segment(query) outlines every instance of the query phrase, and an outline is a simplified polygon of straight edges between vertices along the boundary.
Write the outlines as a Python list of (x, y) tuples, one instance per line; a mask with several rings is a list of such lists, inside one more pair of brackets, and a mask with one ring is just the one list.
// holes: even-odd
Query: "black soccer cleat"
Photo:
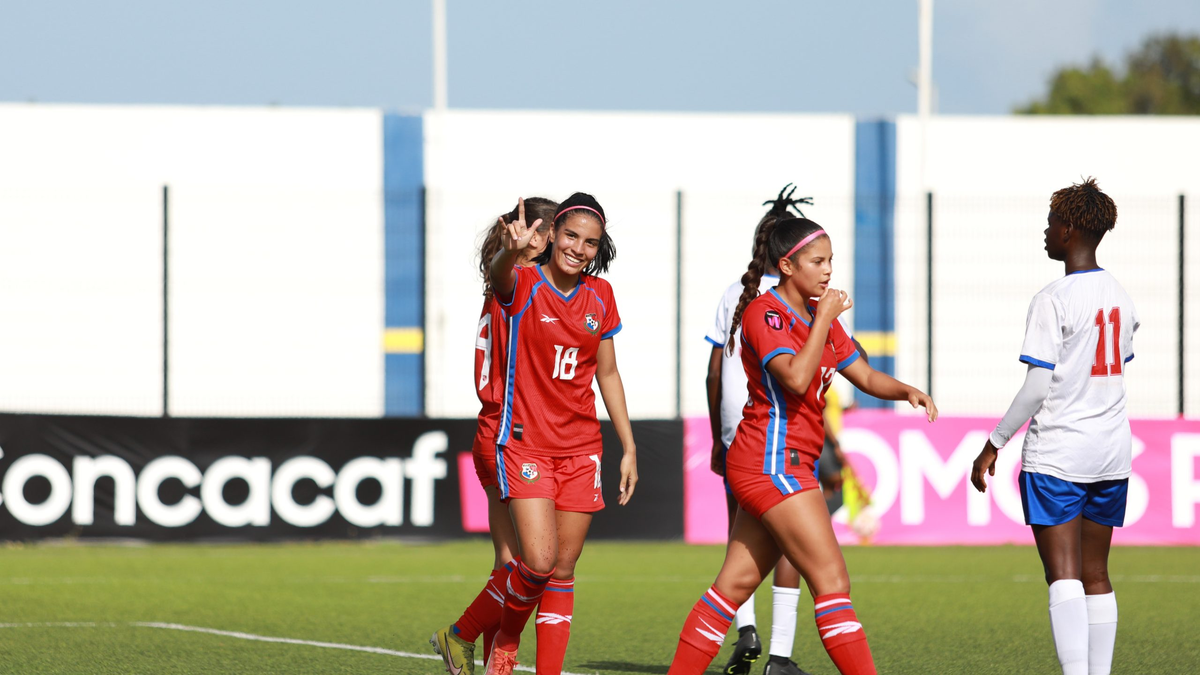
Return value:
[(812, 675), (799, 668), (798, 664), (785, 657), (771, 656), (768, 661), (763, 671), (763, 675)]
[(726, 675), (749, 675), (753, 663), (757, 661), (762, 652), (762, 644), (754, 626), (747, 626), (740, 629), (738, 639), (734, 646), (734, 650), (722, 672)]

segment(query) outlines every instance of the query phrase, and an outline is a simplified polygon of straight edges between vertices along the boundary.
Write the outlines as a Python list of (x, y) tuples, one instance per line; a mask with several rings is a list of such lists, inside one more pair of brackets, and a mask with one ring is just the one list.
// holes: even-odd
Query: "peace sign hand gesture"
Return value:
[[(514, 252), (519, 251), (527, 247), (537, 229), (544, 222), (540, 218), (534, 221), (531, 225), (527, 226), (525, 220), (525, 214), (523, 198), (518, 200), (518, 218), (505, 226), (509, 235), (503, 238), (505, 250)], [(504, 225), (502, 217), (499, 224)]]

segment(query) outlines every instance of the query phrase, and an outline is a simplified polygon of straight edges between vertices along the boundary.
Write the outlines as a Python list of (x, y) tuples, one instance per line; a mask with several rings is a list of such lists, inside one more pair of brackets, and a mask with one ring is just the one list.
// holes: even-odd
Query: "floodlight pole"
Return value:
[(919, 60), (917, 84), (918, 97), (919, 145), (919, 156), (918, 193), (925, 196), (927, 231), (926, 245), (927, 269), (927, 305), (926, 310), (927, 336), (926, 353), (927, 391), (932, 393), (934, 368), (933, 359), (933, 318), (934, 314), (933, 297), (933, 194), (928, 183), (927, 172), (927, 155), (929, 118), (932, 112), (932, 40), (933, 0), (918, 0), (918, 16)]
[(433, 60), (433, 105), (435, 110), (440, 111), (446, 110), (448, 104), (447, 45), (446, 13), (446, 0), (432, 0), (432, 38)]
[(918, 0), (919, 42), (919, 63), (917, 87), (918, 95), (918, 113), (921, 137), (920, 156), (920, 183), (918, 187), (923, 194), (929, 187), (926, 182), (926, 152), (928, 123), (932, 110), (933, 91), (932, 76), (932, 48), (933, 0)]

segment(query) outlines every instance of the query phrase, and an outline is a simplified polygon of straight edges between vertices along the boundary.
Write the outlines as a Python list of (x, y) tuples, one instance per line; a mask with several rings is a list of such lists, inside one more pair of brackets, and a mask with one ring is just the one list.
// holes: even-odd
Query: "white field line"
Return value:
[(112, 627), (118, 625), (110, 622), (96, 623), (98, 622), (28, 622), (26, 623), (0, 623), (0, 628), (42, 627), (97, 627), (101, 626)]
[[(399, 657), (441, 661), (441, 656), (405, 652), (376, 647), (268, 636), (171, 623), (153, 622), (130, 622), (129, 626), (201, 633), (252, 641), (310, 646), (323, 648), (355, 651)], [(0, 628), (43, 627), (97, 627), (101, 626), (114, 627), (116, 623), (76, 622), (41, 622), (39, 623), (0, 623)], [(535, 668), (527, 666), (517, 666), (515, 670), (526, 672), (535, 672)], [(562, 675), (584, 675), (563, 671)], [(476, 665), (484, 665), (481, 661), (476, 660)]]

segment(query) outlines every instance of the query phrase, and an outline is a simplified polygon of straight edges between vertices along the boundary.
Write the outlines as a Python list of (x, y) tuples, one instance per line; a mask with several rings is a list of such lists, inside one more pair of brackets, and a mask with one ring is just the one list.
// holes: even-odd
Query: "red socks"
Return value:
[(507, 652), (515, 652), (519, 644), (519, 639), (530, 615), (541, 599), (552, 572), (543, 575), (533, 572), (522, 562), (518, 560), (516, 568), (508, 577), (503, 611), (500, 618), (500, 629), (495, 638), (494, 647)]
[(719, 652), (737, 610), (738, 606), (711, 587), (693, 607), (684, 624), (674, 658), (667, 675), (701, 675)]
[(832, 593), (819, 596), (814, 599), (814, 610), (816, 625), (826, 651), (842, 675), (876, 675), (876, 671), (864, 631), (856, 616), (851, 603), (849, 594), (841, 593)]
[(542, 675), (557, 675), (561, 672), (570, 635), (574, 601), (574, 577), (566, 580), (550, 579), (547, 584), (539, 606), (536, 621), (537, 651), (537, 674)]
[(462, 616), (454, 624), (454, 633), (469, 644), (475, 642), (479, 635), (498, 625), (503, 607), (507, 577), (516, 564), (511, 561), (501, 568), (493, 571), (485, 586), (467, 608)]

